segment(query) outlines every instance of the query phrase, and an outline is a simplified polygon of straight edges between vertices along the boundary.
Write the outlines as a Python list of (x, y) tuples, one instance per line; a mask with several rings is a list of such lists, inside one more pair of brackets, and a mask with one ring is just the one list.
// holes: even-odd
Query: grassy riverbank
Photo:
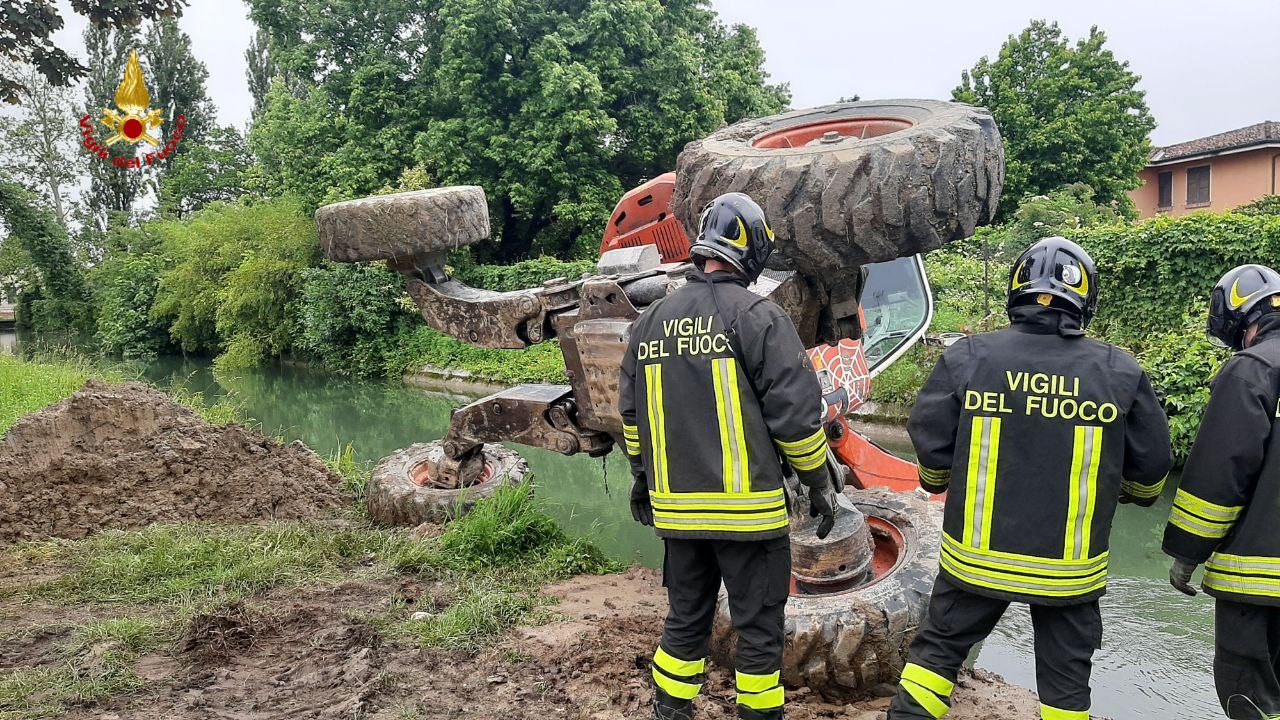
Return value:
[[(538, 592), (546, 584), (584, 573), (597, 574), (623, 569), (586, 540), (571, 537), (535, 505), (529, 486), (504, 489), (463, 518), (426, 534), (371, 527), (360, 508), (367, 469), (356, 466), (349, 452), (330, 461), (345, 477), (356, 502), (339, 516), (322, 521), (242, 525), (195, 523), (161, 524), (130, 531), (106, 531), (78, 541), (56, 540), (0, 548), (0, 640), (12, 651), (0, 659), (0, 720), (23, 720), (59, 715), (155, 688), (147, 668), (157, 657), (190, 659), (190, 646), (210, 633), (231, 633), (217, 642), (236, 643), (230, 622), (261, 630), (278, 621), (292, 599), (305, 594), (346, 592), (354, 587), (400, 598), (364, 612), (361, 622), (388, 642), (406, 647), (473, 652), (488, 646), (516, 624), (536, 624), (555, 616), (554, 599)], [(68, 397), (90, 378), (124, 380), (126, 372), (96, 367), (82, 359), (30, 361), (0, 354), (0, 437), (21, 416)], [(224, 405), (206, 418), (235, 414)], [(189, 395), (178, 399), (201, 406), (204, 398)]]

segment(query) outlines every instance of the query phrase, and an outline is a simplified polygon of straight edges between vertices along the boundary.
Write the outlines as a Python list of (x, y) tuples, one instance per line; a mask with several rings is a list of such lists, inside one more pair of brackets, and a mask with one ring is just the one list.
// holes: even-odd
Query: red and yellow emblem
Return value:
[(164, 120), (159, 109), (149, 109), (150, 98), (136, 51), (131, 50), (121, 83), (115, 93), (115, 104), (119, 110), (103, 108), (104, 116), (99, 120), (115, 133), (105, 140), (106, 147), (121, 141), (135, 143), (143, 141), (154, 147), (159, 145), (157, 138), (151, 135), (150, 131), (161, 125)]

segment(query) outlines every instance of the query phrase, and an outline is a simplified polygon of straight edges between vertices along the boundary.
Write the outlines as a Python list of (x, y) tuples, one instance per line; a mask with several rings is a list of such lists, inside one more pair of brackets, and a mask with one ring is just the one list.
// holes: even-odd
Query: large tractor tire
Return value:
[(926, 251), (972, 235), (977, 225), (990, 221), (996, 212), (1004, 177), (1003, 145), (997, 126), (987, 110), (962, 104), (927, 100), (888, 100), (837, 104), (741, 122), (687, 145), (678, 158), (674, 210), (688, 232), (696, 232), (701, 209), (716, 196), (728, 192), (745, 192), (762, 205), (777, 236), (777, 245), (794, 269), (833, 285), (862, 264), (885, 261)]
[(370, 197), (327, 205), (317, 209), (315, 217), (321, 249), (332, 260), (343, 262), (360, 262), (409, 257), (418, 254), (451, 250), (473, 244), (489, 237), (490, 225), (487, 202), (483, 189), (476, 186), (455, 186)]
[[(925, 613), (937, 571), (942, 518), (942, 503), (929, 501), (914, 493), (849, 489), (844, 492), (867, 517), (876, 545), (873, 567), (876, 577), (872, 582), (847, 590), (814, 595), (794, 590), (786, 605), (786, 638), (781, 678), (787, 687), (807, 687), (834, 701), (863, 694), (878, 684), (896, 682), (907, 657), (907, 649)], [(726, 596), (722, 593), (716, 613), (711, 652), (714, 660), (731, 668), (737, 636), (732, 627)]]
[(501, 486), (523, 484), (529, 476), (529, 465), (518, 453), (500, 445), (486, 444), (483, 449), (484, 470), (478, 483), (460, 488), (441, 488), (432, 486), (425, 474), (429, 459), (443, 455), (443, 448), (439, 441), (414, 445), (396, 452), (380, 461), (373, 472), (366, 491), (368, 514), (373, 521), (381, 525), (399, 527), (415, 527), (427, 522), (441, 523), (469, 512), (477, 500), (493, 496)]

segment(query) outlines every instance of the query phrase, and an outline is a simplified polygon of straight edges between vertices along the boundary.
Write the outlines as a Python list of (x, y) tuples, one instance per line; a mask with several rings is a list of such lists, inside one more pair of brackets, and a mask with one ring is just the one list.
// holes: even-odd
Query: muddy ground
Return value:
[(92, 380), (69, 399), (22, 418), (0, 440), (0, 544), (53, 537), (80, 538), (104, 528), (136, 528), (160, 521), (203, 520), (239, 522), (265, 520), (303, 520), (327, 517), (351, 501), (341, 490), (341, 479), (301, 443), (285, 445), (238, 424), (212, 425), (159, 391), (138, 383), (110, 384)]
[[(426, 594), (439, 593), (440, 587), (405, 579), (279, 590), (193, 618), (173, 646), (139, 657), (135, 671), (148, 682), (140, 692), (69, 710), (62, 717), (78, 720), (165, 720), (325, 718), (456, 718), (606, 720), (647, 717), (652, 696), (646, 671), (665, 605), (657, 573), (635, 568), (621, 575), (579, 577), (544, 590), (559, 599), (554, 622), (516, 629), (494, 646), (479, 652), (424, 650), (383, 635), (380, 619), (403, 614)], [(0, 650), (0, 671), (57, 665), (69, 636), (68, 623), (84, 622), (93, 611), (8, 601), (0, 603), (0, 624), (17, 632)], [(1035, 696), (980, 671), (961, 680), (950, 717), (965, 720), (1038, 717)], [(832, 704), (803, 689), (789, 692), (788, 719), (835, 718), (874, 720), (887, 705), (886, 698), (871, 698), (852, 704)], [(712, 667), (698, 717), (716, 719), (734, 717), (731, 673)], [(112, 649), (106, 646), (89, 652), (107, 655)]]

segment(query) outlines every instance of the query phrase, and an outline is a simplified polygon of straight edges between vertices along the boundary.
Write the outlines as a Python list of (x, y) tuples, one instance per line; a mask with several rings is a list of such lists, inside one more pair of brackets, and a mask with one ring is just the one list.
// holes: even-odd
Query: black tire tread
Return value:
[(365, 490), (369, 518), (379, 525), (395, 527), (415, 527), (426, 522), (441, 523), (469, 512), (477, 500), (492, 496), (500, 486), (522, 484), (529, 476), (528, 464), (518, 453), (500, 445), (485, 445), (484, 450), (486, 463), (494, 468), (494, 474), (482, 483), (459, 489), (443, 489), (419, 486), (412, 482), (410, 473), (414, 467), (427, 459), (429, 453), (438, 448), (440, 442), (421, 443), (399, 450), (380, 461), (374, 470)]

